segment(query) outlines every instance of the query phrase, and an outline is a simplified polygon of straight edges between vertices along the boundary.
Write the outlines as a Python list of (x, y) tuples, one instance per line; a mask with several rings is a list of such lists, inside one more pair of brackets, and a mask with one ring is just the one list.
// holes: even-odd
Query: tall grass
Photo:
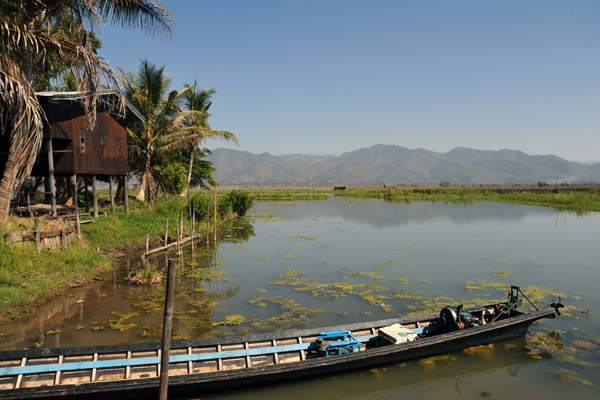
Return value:
[(0, 246), (0, 320), (10, 319), (31, 313), (36, 305), (61, 293), (67, 288), (84, 284), (96, 275), (110, 269), (112, 264), (101, 254), (80, 241), (70, 243), (66, 253), (59, 249), (45, 250), (38, 254), (34, 244), (13, 245), (8, 246), (1, 242)]

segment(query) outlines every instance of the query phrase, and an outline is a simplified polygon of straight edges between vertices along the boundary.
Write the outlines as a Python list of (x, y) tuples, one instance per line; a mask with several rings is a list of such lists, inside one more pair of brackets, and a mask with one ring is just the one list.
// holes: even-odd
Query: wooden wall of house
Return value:
[[(50, 124), (48, 128), (52, 139), (55, 171), (56, 175), (108, 175), (122, 176), (127, 174), (127, 134), (126, 130), (112, 115), (105, 111), (98, 109), (95, 127), (91, 130), (87, 129), (87, 122), (81, 106), (74, 102), (49, 102), (44, 106)], [(43, 152), (39, 155), (32, 175), (45, 175), (47, 171), (47, 154)]]
[[(99, 112), (93, 130), (86, 129), (87, 125), (86, 117), (82, 115), (76, 118), (58, 122), (51, 122), (50, 126), (53, 139), (53, 146), (57, 141), (61, 141), (62, 134), (67, 133), (72, 140), (72, 153), (63, 153), (67, 156), (64, 161), (55, 159), (55, 169), (57, 174), (67, 173), (68, 164), (73, 163), (76, 175), (127, 175), (127, 136), (126, 129), (122, 126), (107, 112)], [(68, 155), (72, 155), (72, 160), (69, 159)]]

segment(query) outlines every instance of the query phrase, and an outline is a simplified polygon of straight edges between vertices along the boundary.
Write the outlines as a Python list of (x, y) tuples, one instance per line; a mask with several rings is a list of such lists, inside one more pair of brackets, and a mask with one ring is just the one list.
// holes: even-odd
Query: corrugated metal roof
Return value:
[[(66, 91), (62, 92), (56, 91), (49, 91), (45, 92), (36, 92), (36, 96), (41, 97), (47, 97), (54, 101), (78, 101), (90, 96), (87, 92), (79, 91)], [(145, 119), (141, 113), (125, 98), (126, 107), (131, 114), (144, 123)], [(98, 97), (109, 96), (116, 96), (117, 92), (114, 90), (102, 90), (98, 91)], [(112, 107), (108, 106), (107, 102), (103, 100), (110, 112), (123, 118), (127, 119), (127, 117), (116, 113)]]

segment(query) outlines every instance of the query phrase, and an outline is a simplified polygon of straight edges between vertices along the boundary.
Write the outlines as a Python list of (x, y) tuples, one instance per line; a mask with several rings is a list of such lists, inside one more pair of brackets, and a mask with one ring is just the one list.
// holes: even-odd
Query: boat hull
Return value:
[[(330, 357), (317, 357), (295, 362), (219, 371), (169, 376), (169, 396), (199, 395), (199, 394), (322, 376), (357, 369), (378, 367), (386, 364), (402, 362), (460, 350), (469, 347), (523, 337), (532, 323), (542, 318), (553, 318), (555, 314), (553, 309), (545, 309), (466, 329), (423, 338), (412, 342), (371, 348), (361, 351)], [(159, 381), (157, 377), (149, 378), (82, 383), (73, 385), (46, 386), (5, 390), (0, 390), (0, 399), (43, 398), (63, 396), (67, 398), (146, 398), (157, 395)], [(311, 337), (324, 330), (358, 330), (400, 323), (415, 321), (415, 317), (395, 319), (325, 328), (303, 330), (282, 334), (277, 338)], [(231, 337), (194, 341), (173, 342), (173, 348), (192, 346), (249, 342), (272, 339), (272, 335), (263, 334), (236, 338)], [(92, 349), (71, 348), (36, 350), (41, 354), (52, 356), (56, 354), (81, 354)], [(120, 350), (134, 348), (140, 350), (156, 348), (157, 344), (140, 344), (131, 346), (103, 346), (92, 350), (97, 351)], [(0, 359), (30, 356), (37, 351), (15, 352), (0, 352)], [(435, 314), (420, 316), (422, 320), (435, 319)]]

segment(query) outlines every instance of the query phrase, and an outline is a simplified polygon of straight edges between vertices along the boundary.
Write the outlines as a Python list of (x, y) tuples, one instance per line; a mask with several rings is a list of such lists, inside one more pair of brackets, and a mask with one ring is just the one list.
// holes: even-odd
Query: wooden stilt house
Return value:
[(144, 120), (142, 116), (131, 104), (127, 104), (125, 115), (117, 114), (109, 105), (115, 98), (114, 92), (107, 91), (101, 94), (97, 109), (96, 125), (90, 130), (84, 110), (82, 92), (41, 92), (36, 94), (46, 114), (47, 122), (44, 126), (44, 144), (32, 171), (31, 176), (37, 177), (42, 176), (46, 178), (46, 191), (49, 195), (52, 215), (57, 215), (56, 177), (65, 177), (69, 183), (71, 202), (66, 206), (77, 207), (77, 188), (82, 185), (86, 194), (86, 206), (89, 210), (88, 186), (92, 186), (94, 214), (98, 214), (96, 183), (98, 179), (109, 182), (111, 207), (114, 211), (113, 180), (118, 178), (124, 190), (123, 201), (127, 210), (127, 137), (126, 124), (130, 121)]

